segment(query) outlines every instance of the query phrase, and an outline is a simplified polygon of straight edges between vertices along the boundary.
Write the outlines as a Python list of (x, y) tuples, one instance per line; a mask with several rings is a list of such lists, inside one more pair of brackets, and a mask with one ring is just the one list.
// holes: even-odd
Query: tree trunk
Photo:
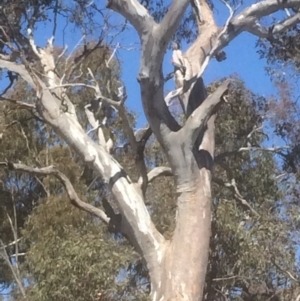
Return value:
[[(160, 279), (157, 287), (152, 286), (153, 301), (198, 301), (203, 299), (203, 294), (208, 260), (211, 229), (211, 172), (213, 165), (215, 138), (215, 121), (216, 115), (212, 115), (192, 146), (183, 136), (183, 142), (176, 151), (176, 143), (172, 143), (173, 150), (170, 151), (170, 160), (176, 179), (178, 196), (177, 203), (176, 227), (172, 239), (166, 248), (161, 268)], [(204, 24), (198, 24), (201, 35), (189, 49), (185, 56), (191, 66), (191, 77), (197, 75), (205, 56), (203, 49), (207, 52), (211, 50), (211, 40), (219, 30), (216, 26), (210, 9), (205, 1), (200, 0), (199, 4), (206, 17)], [(184, 112), (187, 119), (206, 100), (207, 94), (202, 78), (199, 78), (182, 97)], [(178, 156), (179, 152), (183, 157)]]
[[(185, 191), (181, 192), (178, 201), (177, 225), (172, 239), (169, 243), (166, 249), (161, 268), (161, 280), (156, 287), (152, 287), (153, 301), (161, 300), (170, 301), (192, 301), (201, 300), (205, 282), (205, 277), (208, 260), (208, 254), (211, 226), (211, 198), (209, 173), (205, 170), (202, 170), (199, 177), (191, 187)], [(206, 185), (201, 184), (206, 183)]]

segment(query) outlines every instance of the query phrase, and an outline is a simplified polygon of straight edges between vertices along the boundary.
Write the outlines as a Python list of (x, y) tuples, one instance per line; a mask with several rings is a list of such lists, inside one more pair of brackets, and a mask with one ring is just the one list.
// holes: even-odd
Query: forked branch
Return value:
[(257, 36), (260, 38), (271, 38), (275, 35), (283, 32), (297, 24), (300, 23), (300, 13), (298, 13), (294, 15), (280, 22), (279, 22), (273, 26), (268, 28), (263, 26), (258, 22), (256, 22), (253, 26), (248, 29), (248, 31)]
[(200, 132), (204, 127), (211, 116), (215, 110), (216, 106), (224, 99), (222, 97), (227, 90), (231, 81), (227, 80), (217, 88), (217, 90), (206, 99), (203, 102), (190, 116), (187, 120), (185, 126), (178, 132), (186, 139), (191, 139), (193, 145), (196, 140)]
[(107, 216), (102, 210), (82, 201), (79, 197), (69, 179), (61, 172), (53, 166), (50, 166), (42, 168), (38, 168), (30, 167), (26, 165), (17, 163), (4, 162), (0, 162), (0, 166), (8, 167), (9, 169), (17, 171), (24, 172), (37, 175), (50, 175), (54, 176), (61, 182), (65, 189), (72, 205), (101, 219), (104, 223), (108, 224), (109, 220)]

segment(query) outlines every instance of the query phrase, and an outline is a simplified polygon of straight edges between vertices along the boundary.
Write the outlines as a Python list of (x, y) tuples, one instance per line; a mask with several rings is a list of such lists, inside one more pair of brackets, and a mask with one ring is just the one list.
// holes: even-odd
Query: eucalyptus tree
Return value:
[[(73, 7), (61, 1), (35, 3), (25, 2), (17, 9), (17, 1), (8, 9), (2, 5), (1, 28), (2, 45), (0, 60), (0, 67), (8, 72), (10, 83), (4, 92), (8, 93), (15, 80), (23, 80), (34, 93), (30, 100), (15, 99), (16, 104), (31, 111), (46, 123), (81, 159), (84, 164), (95, 172), (108, 185), (120, 214), (115, 214), (108, 202), (104, 204), (105, 211), (81, 200), (68, 177), (54, 166), (36, 167), (5, 161), (0, 164), (12, 170), (45, 176), (52, 175), (60, 180), (73, 204), (79, 208), (95, 215), (112, 229), (122, 233), (143, 257), (149, 271), (152, 300), (202, 300), (209, 253), (212, 217), (211, 208), (212, 199), (211, 184), (214, 159), (216, 113), (222, 102), (231, 102), (226, 95), (231, 79), (223, 82), (208, 95), (201, 77), (212, 58), (225, 59), (222, 49), (242, 32), (249, 32), (263, 39), (270, 39), (299, 23), (300, 0), (279, 1), (275, 0), (266, 0), (255, 3), (238, 12), (225, 1), (229, 16), (225, 24), (220, 29), (216, 24), (212, 3), (201, 0), (193, 0), (199, 35), (183, 55), (178, 47), (173, 47), (173, 59), (177, 89), (165, 96), (162, 64), (166, 50), (191, 2), (187, 0), (173, 0), (158, 23), (144, 5), (136, 0), (109, 0), (106, 7), (121, 15), (132, 24), (140, 37), (141, 49), (140, 68), (137, 76), (140, 87), (140, 97), (149, 127), (134, 133), (125, 109), (126, 89), (118, 79), (108, 81), (103, 87), (91, 68), (84, 70), (80, 68), (83, 58), (90, 53), (93, 45), (85, 43), (84, 51), (73, 60), (67, 58), (61, 71), (60, 59), (65, 51), (55, 57), (55, 40), (58, 30), (59, 16), (70, 10), (74, 13), (69, 21), (83, 26), (83, 42), (91, 32), (91, 15), (102, 12), (95, 3), (86, 1), (75, 1)], [(146, 188), (154, 179), (165, 174), (172, 174), (175, 182), (176, 222), (174, 231), (170, 239), (165, 238), (157, 229), (150, 216), (145, 201)], [(104, 133), (105, 117), (100, 122), (94, 112), (108, 108), (119, 114), (132, 151), (134, 155), (137, 174), (136, 178), (131, 178), (113, 156), (114, 145), (111, 136)], [(169, 167), (158, 166), (149, 171), (146, 166), (143, 154), (145, 145), (151, 134), (154, 134), (167, 158)], [(92, 90), (95, 97), (83, 108), (90, 126), (88, 132), (81, 126), (79, 107), (74, 104), (70, 90), (81, 87)], [(39, 47), (34, 37), (38, 22), (47, 21), (44, 5), (50, 6), (54, 27), (45, 47)], [(171, 113), (168, 106), (175, 97), (179, 97), (185, 117), (183, 124), (178, 123)], [(265, 27), (264, 18), (285, 9), (289, 11), (286, 18)], [(230, 186), (239, 200), (247, 206), (240, 194), (235, 182), (231, 181)], [(102, 57), (109, 72), (112, 57)], [(85, 71), (86, 79), (78, 83), (78, 75)], [(113, 85), (118, 85), (118, 93), (109, 95)], [(106, 29), (108, 19), (97, 27)], [(251, 145), (247, 145), (242, 151), (254, 149)]]

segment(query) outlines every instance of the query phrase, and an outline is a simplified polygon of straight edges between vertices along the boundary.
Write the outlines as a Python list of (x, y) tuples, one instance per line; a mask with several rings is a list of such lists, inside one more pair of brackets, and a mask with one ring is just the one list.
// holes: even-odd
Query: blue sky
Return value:
[[(228, 58), (223, 62), (219, 62), (212, 60), (204, 74), (204, 81), (208, 84), (217, 79), (237, 73), (245, 82), (247, 87), (254, 92), (264, 96), (268, 96), (277, 92), (272, 84), (270, 79), (265, 70), (266, 62), (264, 59), (260, 59), (255, 49), (256, 37), (248, 33), (243, 33), (233, 41), (225, 50)], [(128, 97), (127, 104), (129, 108), (139, 113), (139, 123), (145, 123), (146, 121), (143, 115), (141, 102), (139, 94), (139, 86), (136, 79), (138, 74), (140, 53), (139, 50), (129, 50), (119, 49), (118, 56), (122, 62), (122, 66), (123, 80), (126, 85)], [(139, 41), (138, 37), (133, 28), (125, 33), (121, 38), (121, 43), (128, 46), (137, 45)], [(228, 9), (222, 5), (217, 5), (217, 11), (216, 16), (218, 25), (224, 25), (228, 16)], [(167, 51), (164, 62), (164, 70), (165, 74), (172, 71), (171, 58), (171, 52)], [(168, 91), (175, 88), (174, 81), (170, 80), (165, 87)], [(189, 45), (183, 45), (183, 51), (187, 49)]]
[[(204, 74), (204, 81), (208, 84), (217, 79), (230, 75), (234, 73), (240, 76), (245, 82), (247, 87), (254, 92), (264, 96), (269, 96), (277, 92), (272, 84), (270, 79), (265, 70), (266, 63), (264, 59), (260, 59), (256, 52), (255, 45), (257, 38), (249, 33), (243, 33), (232, 42), (225, 49), (228, 58), (224, 62), (219, 62), (212, 60)], [(137, 80), (139, 65), (140, 54), (139, 47), (139, 39), (133, 27), (129, 24), (127, 30), (116, 39), (115, 43), (120, 42), (121, 47), (117, 52), (117, 56), (120, 60), (122, 64), (122, 78), (126, 86), (128, 97), (126, 105), (139, 115), (138, 126), (143, 126), (146, 122), (143, 112), (139, 91), (139, 86)], [(80, 31), (69, 33), (63, 38), (63, 33), (61, 29), (64, 27), (64, 19), (58, 18), (58, 33), (56, 38), (55, 45), (62, 46), (64, 41), (68, 46), (69, 52), (79, 40), (81, 36)], [(43, 46), (52, 33), (52, 26), (40, 24), (35, 37), (39, 45)], [(229, 14), (227, 8), (221, 3), (217, 3), (216, 8), (216, 19), (219, 26), (224, 25)], [(165, 74), (173, 70), (171, 63), (171, 53), (169, 50), (166, 54), (163, 67)], [(121, 23), (122, 19), (119, 15), (112, 13), (110, 21), (116, 24)], [(165, 87), (168, 91), (175, 88), (174, 81), (170, 80)], [(239, 11), (252, 2), (246, 0)], [(183, 45), (183, 51), (187, 49), (189, 45)]]

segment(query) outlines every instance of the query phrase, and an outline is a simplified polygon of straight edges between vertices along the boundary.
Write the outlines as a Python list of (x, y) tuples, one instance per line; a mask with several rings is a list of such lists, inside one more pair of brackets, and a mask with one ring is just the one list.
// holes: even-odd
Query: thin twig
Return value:
[(258, 212), (254, 209), (251, 206), (242, 196), (238, 189), (235, 179), (232, 179), (231, 182), (225, 182), (219, 178), (213, 177), (213, 182), (214, 182), (219, 185), (220, 185), (229, 189), (233, 192), (234, 198), (237, 200), (244, 206), (248, 209), (255, 215), (259, 217), (260, 216)]
[(31, 174), (42, 175), (52, 175), (56, 177), (61, 182), (65, 189), (72, 205), (84, 211), (94, 215), (100, 218), (104, 223), (108, 224), (109, 219), (105, 213), (100, 209), (91, 205), (91, 204), (82, 201), (77, 194), (73, 186), (68, 178), (61, 172), (53, 166), (51, 166), (40, 168), (35, 168), (27, 166), (28, 165), (6, 162), (0, 162), (0, 166), (7, 167), (12, 170), (23, 172), (26, 172)]
[(113, 58), (116, 52), (119, 47), (120, 44), (118, 42), (112, 53), (110, 57), (106, 62), (107, 69), (108, 67), (109, 69), (109, 64), (110, 62)]

